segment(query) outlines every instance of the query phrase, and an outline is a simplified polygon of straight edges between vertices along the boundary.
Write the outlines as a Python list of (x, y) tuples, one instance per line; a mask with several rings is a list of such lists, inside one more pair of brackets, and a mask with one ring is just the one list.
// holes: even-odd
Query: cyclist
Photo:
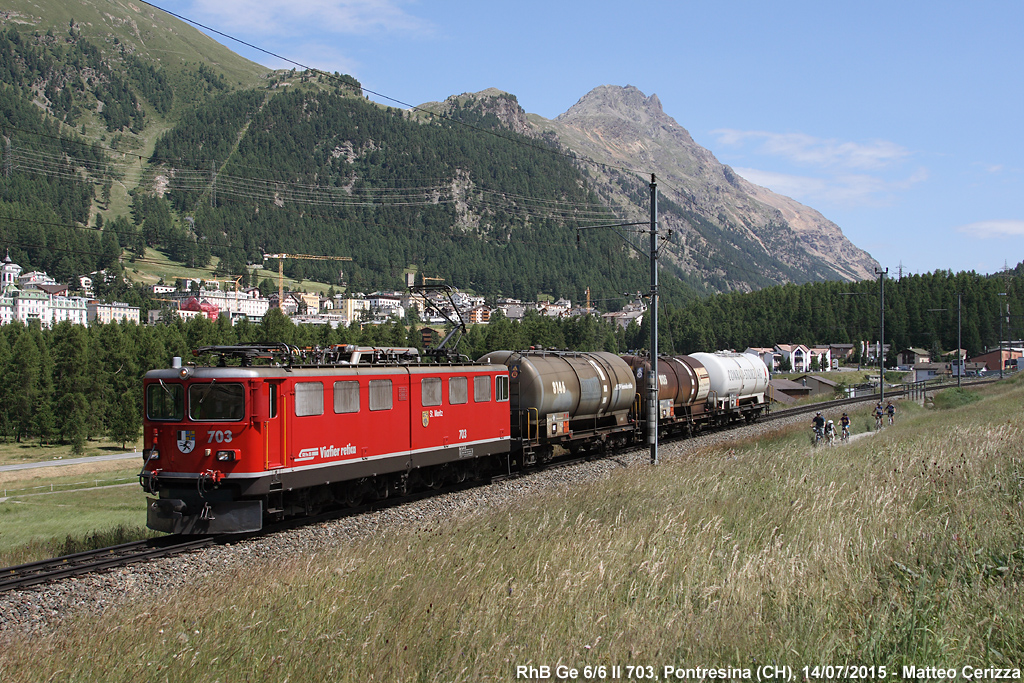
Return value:
[(890, 399), (886, 407), (886, 412), (888, 416), (888, 424), (891, 425), (894, 423), (895, 410), (895, 406)]
[(875, 420), (875, 426), (877, 432), (882, 426), (882, 418), (884, 412), (883, 407), (880, 401), (876, 406), (874, 410)]
[(847, 413), (845, 411), (841, 417), (840, 421), (841, 429), (841, 439), (845, 441), (849, 439), (850, 435), (849, 426), (850, 428), (850, 419)]
[(820, 411), (818, 411), (812, 421), (814, 433), (814, 443), (817, 444), (823, 436), (824, 424), (825, 426), (825, 420)]
[(834, 424), (832, 420), (828, 420), (825, 426), (824, 430), (824, 434), (827, 439), (830, 446), (834, 444), (836, 433)]

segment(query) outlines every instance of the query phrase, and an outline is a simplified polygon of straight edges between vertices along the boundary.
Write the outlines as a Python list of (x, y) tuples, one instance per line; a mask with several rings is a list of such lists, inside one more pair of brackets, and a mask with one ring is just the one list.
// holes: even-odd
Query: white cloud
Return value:
[(890, 141), (878, 140), (866, 144), (819, 138), (799, 133), (775, 133), (763, 131), (742, 131), (730, 129), (719, 129), (712, 132), (721, 144), (736, 147), (754, 143), (756, 153), (784, 158), (804, 165), (831, 168), (867, 170), (880, 169), (901, 161), (910, 156), (910, 151)]
[(378, 33), (430, 34), (435, 30), (429, 21), (408, 13), (402, 6), (410, 3), (399, 0), (261, 0), (193, 0), (190, 19), (215, 22), (217, 29), (227, 33), (238, 31), (261, 34), (267, 37), (294, 36), (312, 33), (340, 35), (370, 35)]
[(920, 169), (907, 178), (893, 181), (866, 174), (839, 174), (831, 176), (803, 176), (766, 171), (758, 169), (736, 167), (735, 171), (751, 182), (804, 203), (823, 202), (847, 206), (882, 206), (888, 203), (888, 197), (894, 193), (901, 192), (927, 179), (929, 173), (924, 169)]
[(958, 231), (979, 238), (996, 238), (1024, 236), (1024, 220), (992, 220), (990, 221), (980, 221), (960, 226), (955, 229)]

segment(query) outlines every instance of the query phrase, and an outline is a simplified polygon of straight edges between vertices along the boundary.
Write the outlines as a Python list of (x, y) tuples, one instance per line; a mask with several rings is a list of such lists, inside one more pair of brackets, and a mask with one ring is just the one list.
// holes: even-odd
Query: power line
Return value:
[[(473, 186), (458, 191), (452, 181), (436, 180), (430, 185), (370, 187), (352, 182), (345, 186), (335, 186), (271, 180), (218, 173), (211, 179), (210, 171), (178, 168), (157, 170), (139, 170), (139, 174), (152, 173), (169, 178), (170, 189), (203, 193), (215, 189), (219, 195), (283, 204), (288, 202), (331, 207), (418, 206), (452, 203), (459, 200), (459, 194), (465, 195), (464, 201), (484, 208), (514, 209), (520, 214), (533, 217), (589, 220), (607, 214), (608, 208), (599, 203), (571, 201), (534, 197)], [(111, 164), (90, 162), (78, 159), (72, 164), (65, 155), (15, 146), (5, 157), (5, 162), (13, 169), (71, 180), (85, 180), (98, 185), (123, 177)], [(77, 167), (91, 172), (91, 176), (83, 178)]]
[[(565, 152), (553, 147), (530, 143), (523, 139), (504, 135), (491, 129), (483, 128), (449, 116), (428, 110), (367, 88), (360, 83), (360, 94), (367, 93), (402, 106), (409, 110), (414, 111), (508, 141), (565, 158), (578, 161), (579, 157), (571, 151)], [(182, 21), (200, 28), (305, 70), (338, 82), (345, 87), (355, 90), (354, 86), (330, 73), (320, 70), (248, 42), (203, 24), (187, 17), (169, 11), (152, 3), (140, 0), (144, 4), (163, 12)], [(595, 161), (588, 160), (603, 167), (636, 173), (636, 170)]]

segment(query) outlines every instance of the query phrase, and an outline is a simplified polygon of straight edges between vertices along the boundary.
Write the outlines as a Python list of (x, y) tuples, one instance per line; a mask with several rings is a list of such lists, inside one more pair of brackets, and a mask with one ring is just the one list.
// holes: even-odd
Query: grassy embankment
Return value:
[(651, 665), (699, 666), (785, 664), (795, 668), (826, 663), (1020, 666), (1024, 659), (1024, 448), (1020, 418), (1024, 382), (981, 389), (982, 400), (950, 410), (902, 409), (897, 425), (840, 447), (811, 450), (804, 425), (793, 427), (759, 443), (735, 443), (650, 467), (631, 467), (581, 489), (535, 495), (498, 510), (481, 510), (352, 543), (327, 556), (297, 557), (285, 566), (258, 566), (201, 581), (194, 587), (63, 624), (53, 636), (16, 639), (0, 651), (0, 678), (47, 681), (55, 671), (65, 680), (212, 680), (453, 681), (514, 680), (516, 665)]
[[(0, 566), (9, 566), (133, 540), (151, 535), (145, 528), (145, 497), (137, 482), (137, 475), (142, 466), (140, 460), (98, 461), (72, 465), (0, 472)], [(40, 446), (36, 444), (2, 443), (0, 447), (0, 465), (5, 465), (74, 458), (69, 446)], [(120, 443), (89, 441), (86, 446), (86, 456), (125, 452)]]

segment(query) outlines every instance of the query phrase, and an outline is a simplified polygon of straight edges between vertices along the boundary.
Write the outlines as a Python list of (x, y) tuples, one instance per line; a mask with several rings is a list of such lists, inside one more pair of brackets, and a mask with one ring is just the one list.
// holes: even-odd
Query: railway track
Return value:
[[(877, 393), (864, 396), (813, 403), (792, 408), (771, 412), (762, 419), (770, 420), (796, 416), (861, 403), (876, 402), (880, 399)], [(886, 397), (906, 396), (912, 393), (923, 393), (927, 391), (933, 392), (957, 386), (955, 382), (929, 385), (925, 388), (907, 389), (908, 388), (898, 389), (894, 388), (886, 390)], [(975, 386), (989, 384), (1000, 380), (994, 378), (981, 378), (961, 382), (965, 386)]]
[[(266, 535), (297, 527), (369, 512), (407, 503), (433, 495), (441, 495), (470, 487), (475, 484), (469, 481), (432, 490), (421, 491), (398, 498), (380, 500), (350, 508), (287, 521), (265, 527), (262, 531), (249, 534), (226, 534), (218, 536), (169, 536), (123, 544), (11, 567), (0, 569), (0, 593), (29, 587), (53, 581), (92, 573), (170, 556), (225, 542), (236, 542), (247, 538)], [(815, 403), (769, 413), (762, 420), (775, 420), (862, 403), (878, 401), (878, 394)], [(532, 471), (540, 471), (571, 466), (594, 458), (594, 454), (561, 458)], [(494, 475), (487, 481), (496, 482), (528, 475), (530, 471), (515, 470), (505, 474)], [(886, 396), (903, 396), (909, 392), (905, 389), (891, 389)], [(982, 379), (963, 384), (985, 384), (996, 380)], [(927, 389), (938, 390), (946, 386), (935, 386)]]
[(219, 544), (231, 543), (332, 520), (379, 510), (416, 501), (431, 496), (455, 492), (479, 483), (466, 481), (435, 489), (414, 492), (402, 497), (378, 500), (348, 508), (334, 510), (306, 517), (299, 517), (268, 525), (258, 532), (239, 534), (225, 534), (209, 536), (190, 536), (172, 535), (122, 544), (0, 569), (0, 593), (27, 588), (37, 585), (117, 568), (192, 551)]
[(0, 592), (20, 589), (47, 582), (86, 574), (168, 556), (201, 548), (216, 543), (219, 537), (191, 537), (169, 536), (160, 538), (133, 542), (6, 568), (0, 570)]

